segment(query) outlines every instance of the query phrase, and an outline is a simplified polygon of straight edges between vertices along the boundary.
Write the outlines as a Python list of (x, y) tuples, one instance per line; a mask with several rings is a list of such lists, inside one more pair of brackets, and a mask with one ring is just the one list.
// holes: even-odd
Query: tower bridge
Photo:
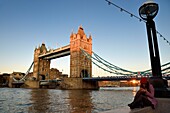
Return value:
[(51, 50), (48, 51), (44, 43), (40, 46), (42, 47), (35, 48), (34, 53), (34, 58), (33, 77), (37, 80), (41, 80), (42, 77), (45, 81), (47, 79), (50, 74), (50, 63), (52, 59), (54, 59), (70, 55), (70, 76), (69, 78), (65, 78), (62, 86), (64, 87), (62, 88), (79, 89), (85, 88), (90, 89), (94, 89), (98, 88), (98, 83), (93, 81), (94, 82), (83, 82), (82, 79), (84, 77), (92, 77), (92, 61), (87, 59), (85, 55), (82, 52), (80, 48), (82, 48), (90, 55), (92, 55), (92, 39), (91, 34), (88, 38), (86, 35), (82, 26), (80, 26), (77, 33), (71, 33), (70, 38), (70, 44), (57, 49)]
[[(92, 52), (92, 36), (87, 37), (82, 26), (80, 26), (77, 33), (71, 33), (70, 38), (70, 44), (53, 50), (52, 49), (48, 50), (43, 42), (41, 46), (40, 46), (34, 50), (34, 60), (30, 67), (23, 78), (18, 81), (13, 78), (14, 80), (14, 84), (20, 83), (24, 80), (28, 78), (27, 75), (32, 67), (33, 65), (33, 71), (32, 78), (34, 78), (34, 81), (30, 81), (30, 82), (26, 81), (25, 84), (30, 85), (30, 87), (34, 88), (34, 87), (38, 88), (42, 83), (43, 85), (48, 82), (49, 82), (50, 70), (50, 66), (51, 60), (58, 58), (63, 57), (70, 55), (70, 76), (69, 78), (65, 78), (62, 80), (61, 87), (65, 89), (98, 89), (98, 81), (111, 81), (130, 80), (135, 79), (139, 80), (141, 78), (139, 77), (134, 77), (134, 75), (138, 75), (139, 72), (135, 72), (124, 69), (114, 65), (105, 60), (98, 55), (96, 53)], [(107, 72), (118, 75), (122, 75), (124, 76), (104, 77), (92, 77), (92, 63), (96, 65), (99, 68)], [(161, 66), (163, 75), (167, 76), (163, 78), (170, 79), (169, 74), (170, 76), (170, 62), (167, 63)], [(148, 70), (140, 72), (140, 75), (145, 76), (150, 76), (152, 75), (151, 70)], [(93, 53), (94, 57), (92, 55)]]

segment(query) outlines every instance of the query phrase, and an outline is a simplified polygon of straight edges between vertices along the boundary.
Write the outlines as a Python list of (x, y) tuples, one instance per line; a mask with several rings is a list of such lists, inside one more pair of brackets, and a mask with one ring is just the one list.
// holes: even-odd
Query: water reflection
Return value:
[(132, 92), (133, 96), (135, 96), (139, 88), (137, 87), (133, 87), (133, 91)]
[(33, 106), (29, 107), (29, 112), (38, 113), (46, 113), (53, 112), (66, 113), (70, 112), (71, 113), (91, 113), (92, 111), (93, 105), (91, 101), (91, 97), (90, 92), (89, 90), (58, 90), (40, 89), (32, 89), (31, 94), (30, 92), (31, 96), (30, 100), (32, 101), (32, 105)]
[(69, 92), (69, 102), (71, 110), (71, 113), (91, 113), (92, 111), (93, 106), (91, 98), (91, 91), (89, 90), (72, 90), (70, 91)]
[(29, 107), (29, 112), (35, 112), (48, 113), (52, 112), (61, 113), (95, 113), (103, 111), (105, 111), (117, 108), (123, 106), (127, 106), (127, 104), (131, 102), (137, 91), (138, 91), (139, 87), (127, 87), (115, 88), (111, 87), (113, 88), (105, 88), (98, 90), (60, 90), (40, 89), (33, 89), (30, 94), (31, 94), (32, 107)]
[(68, 101), (69, 101), (68, 98), (69, 97), (68, 92), (70, 90), (48, 90), (50, 95), (50, 103), (51, 101), (50, 107), (50, 111), (48, 112), (59, 113), (70, 113), (70, 105)]
[(29, 112), (32, 113), (47, 113), (45, 112), (49, 111), (50, 107), (48, 106), (50, 106), (50, 102), (49, 100), (50, 96), (48, 92), (48, 90), (44, 89), (32, 89), (32, 91), (30, 93), (31, 97), (30, 99), (32, 103), (32, 105), (33, 106), (29, 107)]

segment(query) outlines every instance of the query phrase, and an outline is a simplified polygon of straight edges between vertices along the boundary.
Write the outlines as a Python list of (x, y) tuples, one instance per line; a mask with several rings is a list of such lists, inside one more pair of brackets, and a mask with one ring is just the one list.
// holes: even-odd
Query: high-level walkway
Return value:
[(58, 48), (49, 52), (45, 54), (39, 55), (39, 59), (40, 58), (44, 59), (49, 60), (62, 57), (69, 55), (70, 55), (70, 45), (65, 46), (60, 48)]

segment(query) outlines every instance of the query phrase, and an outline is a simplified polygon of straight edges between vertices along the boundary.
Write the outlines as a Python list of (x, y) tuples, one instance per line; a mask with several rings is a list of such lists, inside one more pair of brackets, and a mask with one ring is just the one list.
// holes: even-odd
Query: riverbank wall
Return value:
[(170, 113), (169, 109), (170, 111), (170, 98), (157, 98), (158, 102), (158, 104), (155, 109), (150, 108), (152, 107), (137, 108), (136, 108), (132, 110), (127, 106), (125, 107), (118, 108), (114, 110), (110, 110), (105, 112), (100, 112), (103, 113)]

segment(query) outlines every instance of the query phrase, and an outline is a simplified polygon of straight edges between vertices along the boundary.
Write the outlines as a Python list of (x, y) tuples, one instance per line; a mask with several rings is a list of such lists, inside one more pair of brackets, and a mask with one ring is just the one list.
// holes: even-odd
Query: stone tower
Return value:
[(33, 73), (33, 77), (37, 80), (44, 80), (49, 78), (50, 66), (50, 61), (48, 60), (43, 59), (39, 59), (39, 57), (37, 56), (47, 53), (47, 49), (44, 43), (42, 43), (41, 47), (35, 48), (34, 53), (34, 62)]
[(90, 60), (84, 56), (80, 48), (83, 48), (87, 53), (88, 51), (88, 54), (92, 55), (92, 39), (91, 35), (87, 38), (86, 34), (85, 34), (83, 29), (82, 26), (80, 26), (77, 33), (72, 33), (70, 37), (70, 76), (71, 78), (75, 77), (77, 78), (88, 77), (92, 77), (92, 64), (91, 60)]

